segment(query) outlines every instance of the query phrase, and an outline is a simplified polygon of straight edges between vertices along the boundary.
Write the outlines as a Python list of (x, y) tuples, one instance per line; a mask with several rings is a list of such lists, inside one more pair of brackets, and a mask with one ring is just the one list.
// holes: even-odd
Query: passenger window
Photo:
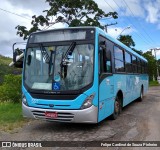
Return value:
[(134, 56), (132, 56), (132, 64), (133, 72), (136, 73), (137, 73), (137, 58)]
[(115, 46), (114, 49), (115, 63), (115, 71), (118, 72), (124, 72), (125, 70), (124, 65), (124, 61), (123, 50), (122, 50), (119, 48)]
[(137, 59), (138, 71), (138, 73), (141, 73), (141, 60), (139, 59)]
[(115, 59), (119, 59), (119, 60), (123, 61), (123, 50), (122, 50), (115, 46), (114, 49), (114, 51)]
[(115, 71), (118, 72), (124, 72), (124, 62), (123, 62), (119, 60), (115, 60)]
[(131, 55), (127, 52), (125, 52), (125, 64), (126, 72), (131, 73), (132, 73), (132, 68), (131, 59)]

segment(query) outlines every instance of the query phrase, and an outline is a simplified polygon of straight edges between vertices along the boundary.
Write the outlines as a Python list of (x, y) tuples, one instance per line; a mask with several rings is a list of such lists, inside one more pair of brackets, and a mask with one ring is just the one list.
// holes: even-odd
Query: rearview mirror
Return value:
[[(13, 65), (18, 68), (22, 68), (23, 67), (23, 63), (24, 53), (25, 49), (21, 48), (18, 47), (24, 47), (25, 44), (26, 46), (26, 42), (24, 45), (24, 42), (19, 42), (19, 43), (14, 43), (12, 49), (13, 47), (13, 62), (9, 64), (11, 65), (8, 66), (13, 66)], [(18, 44), (18, 46), (16, 45)]]

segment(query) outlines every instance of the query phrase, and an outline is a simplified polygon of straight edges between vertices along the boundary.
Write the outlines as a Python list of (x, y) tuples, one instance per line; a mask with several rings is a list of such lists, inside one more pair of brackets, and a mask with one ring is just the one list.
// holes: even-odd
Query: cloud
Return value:
[(157, 50), (156, 52), (156, 56), (159, 60), (160, 58), (160, 50)]
[(101, 9), (107, 13), (111, 11), (113, 12), (114, 11), (118, 12), (119, 16), (119, 17), (124, 16), (132, 16), (132, 18), (134, 13), (134, 16), (139, 17), (140, 17), (144, 18), (145, 16), (145, 12), (142, 6), (142, 4), (140, 0), (111, 0), (113, 1), (104, 0), (98, 1), (100, 0), (95, 0), (95, 1)]
[[(39, 1), (31, 0), (7, 0), (3, 1), (1, 0), (0, 3), (0, 8), (13, 12), (22, 16), (24, 17), (19, 17), (15, 15), (0, 10), (0, 19), (1, 17), (0, 26), (0, 54), (2, 54), (10, 56), (12, 55), (12, 44), (15, 42), (19, 41), (23, 41), (23, 39), (16, 35), (16, 31), (15, 27), (18, 25), (23, 25), (27, 27), (29, 29), (31, 26), (30, 21), (31, 23), (31, 16), (36, 15), (45, 14), (42, 11), (49, 8), (48, 3), (45, 3), (45, 0), (37, 0)], [(123, 29), (127, 26), (128, 26), (126, 18), (127, 16), (131, 21), (133, 18), (133, 13), (134, 15), (135, 21), (138, 21), (135, 19), (141, 19), (141, 21), (146, 21), (149, 23), (153, 23), (160, 27), (160, 15), (159, 17), (160, 11), (160, 0), (153, 0), (155, 1), (147, 0), (114, 0), (110, 1), (106, 0), (95, 0), (95, 1), (101, 9), (107, 13), (112, 11), (116, 11), (119, 15), (119, 19), (113, 21), (109, 19), (106, 19), (106, 24), (113, 23), (116, 21), (119, 23), (117, 29), (117, 31), (115, 31), (116, 26), (110, 26), (108, 29), (109, 34), (110, 34), (115, 37), (117, 37)], [(66, 24), (58, 23), (60, 24), (56, 24), (48, 29), (63, 27), (67, 27)], [(123, 34), (130, 34), (138, 30), (137, 26), (136, 30), (132, 29), (123, 31)]]
[[(134, 29), (130, 28), (128, 29), (125, 27), (115, 27), (117, 28), (113, 27), (109, 27), (111, 28), (108, 28), (108, 35), (109, 33), (112, 37), (116, 38), (120, 35), (128, 35), (129, 34), (130, 36), (133, 31), (134, 33)], [(126, 29), (125, 30), (125, 28), (126, 28)]]
[[(0, 54), (7, 56), (12, 56), (12, 44), (16, 42), (22, 41), (24, 40), (16, 35), (16, 31), (15, 27), (18, 25), (24, 25), (30, 27), (30, 24), (31, 20), (26, 19), (22, 17), (17, 16), (10, 13), (4, 12), (5, 11), (0, 11), (0, 16), (1, 20), (0, 25)], [(25, 13), (31, 15), (32, 15), (32, 11), (31, 11), (28, 9), (16, 8), (15, 10), (15, 6), (11, 5), (8, 1), (0, 1), (0, 6), (3, 6), (3, 9), (8, 10), (11, 12), (17, 12), (15, 13), (22, 15), (20, 14)]]
[(160, 1), (157, 1), (153, 2), (146, 3), (146, 5), (145, 6), (147, 14), (146, 21), (150, 23), (157, 23), (159, 21), (160, 17), (159, 12), (160, 14), (160, 6), (159, 8), (160, 4)]
[(20, 8), (25, 11), (25, 10), (29, 10), (33, 12), (33, 14), (38, 15), (42, 14), (42, 11), (48, 8), (49, 7), (48, 3), (45, 3), (45, 0), (7, 0), (12, 6), (16, 8)]

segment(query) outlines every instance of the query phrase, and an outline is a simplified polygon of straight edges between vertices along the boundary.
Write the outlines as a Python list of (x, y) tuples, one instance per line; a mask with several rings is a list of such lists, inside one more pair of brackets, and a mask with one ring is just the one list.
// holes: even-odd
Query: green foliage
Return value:
[(4, 64), (7, 65), (13, 60), (11, 58), (2, 56), (1, 54), (0, 56), (0, 64)]
[(138, 50), (134, 48), (131, 49), (140, 55), (142, 55), (144, 53), (140, 50)]
[(157, 66), (155, 58), (152, 54), (151, 51), (146, 51), (148, 52), (143, 53), (143, 57), (145, 57), (148, 61), (148, 68), (149, 80), (152, 81), (153, 80), (153, 76), (156, 77), (157, 75), (156, 74), (156, 70)]
[(0, 87), (0, 100), (1, 102), (6, 101), (10, 101), (15, 103), (20, 101), (21, 97), (21, 76), (19, 75), (5, 75), (4, 81), (2, 85)]
[(22, 110), (21, 103), (15, 103), (7, 102), (3, 102), (5, 103), (0, 103), (0, 130), (7, 131), (11, 130), (15, 128), (20, 127), (25, 124), (28, 120), (24, 119), (22, 115)]
[(5, 74), (11, 74), (13, 72), (13, 68), (9, 67), (8, 64), (13, 60), (10, 58), (4, 57), (0, 55), (0, 86), (2, 84), (3, 80)]
[(160, 84), (159, 85), (158, 81), (150, 81), (149, 84), (149, 86), (159, 86)]
[(132, 36), (128, 35), (119, 35), (121, 36), (117, 39), (127, 46), (130, 47), (130, 48), (135, 46), (135, 42), (133, 41)]
[[(43, 15), (37, 16), (33, 15), (31, 25), (32, 25), (31, 29), (27, 30), (28, 29), (24, 26), (20, 26), (19, 24), (16, 28), (17, 30), (17, 34), (24, 39), (27, 39), (29, 34), (36, 31), (40, 30), (39, 26), (50, 26), (50, 23), (52, 23), (52, 25), (56, 23), (63, 22), (67, 23), (70, 27), (81, 26), (95, 26), (102, 27), (98, 21), (100, 19), (104, 17), (111, 17), (115, 19), (119, 17), (118, 16), (117, 12), (110, 12), (106, 14), (102, 9), (98, 8), (98, 5), (92, 0), (47, 0), (45, 1), (49, 4), (50, 8), (49, 10), (44, 10), (43, 12), (47, 13), (46, 14), (44, 17)], [(57, 18), (56, 19), (54, 23), (52, 22), (53, 16)]]
[(21, 69), (13, 68), (15, 67), (10, 67), (8, 66), (9, 64), (12, 60), (11, 58), (5, 57), (1, 55), (0, 56), (0, 85), (2, 85), (4, 78), (5, 75), (8, 74), (21, 74)]

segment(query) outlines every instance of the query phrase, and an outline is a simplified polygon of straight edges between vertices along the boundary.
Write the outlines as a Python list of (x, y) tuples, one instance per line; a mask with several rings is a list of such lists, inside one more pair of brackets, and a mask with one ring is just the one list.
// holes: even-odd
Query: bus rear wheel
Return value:
[(117, 96), (115, 100), (114, 107), (114, 111), (112, 115), (111, 116), (112, 121), (113, 120), (117, 119), (118, 115), (120, 114), (122, 110), (122, 106), (120, 98)]

